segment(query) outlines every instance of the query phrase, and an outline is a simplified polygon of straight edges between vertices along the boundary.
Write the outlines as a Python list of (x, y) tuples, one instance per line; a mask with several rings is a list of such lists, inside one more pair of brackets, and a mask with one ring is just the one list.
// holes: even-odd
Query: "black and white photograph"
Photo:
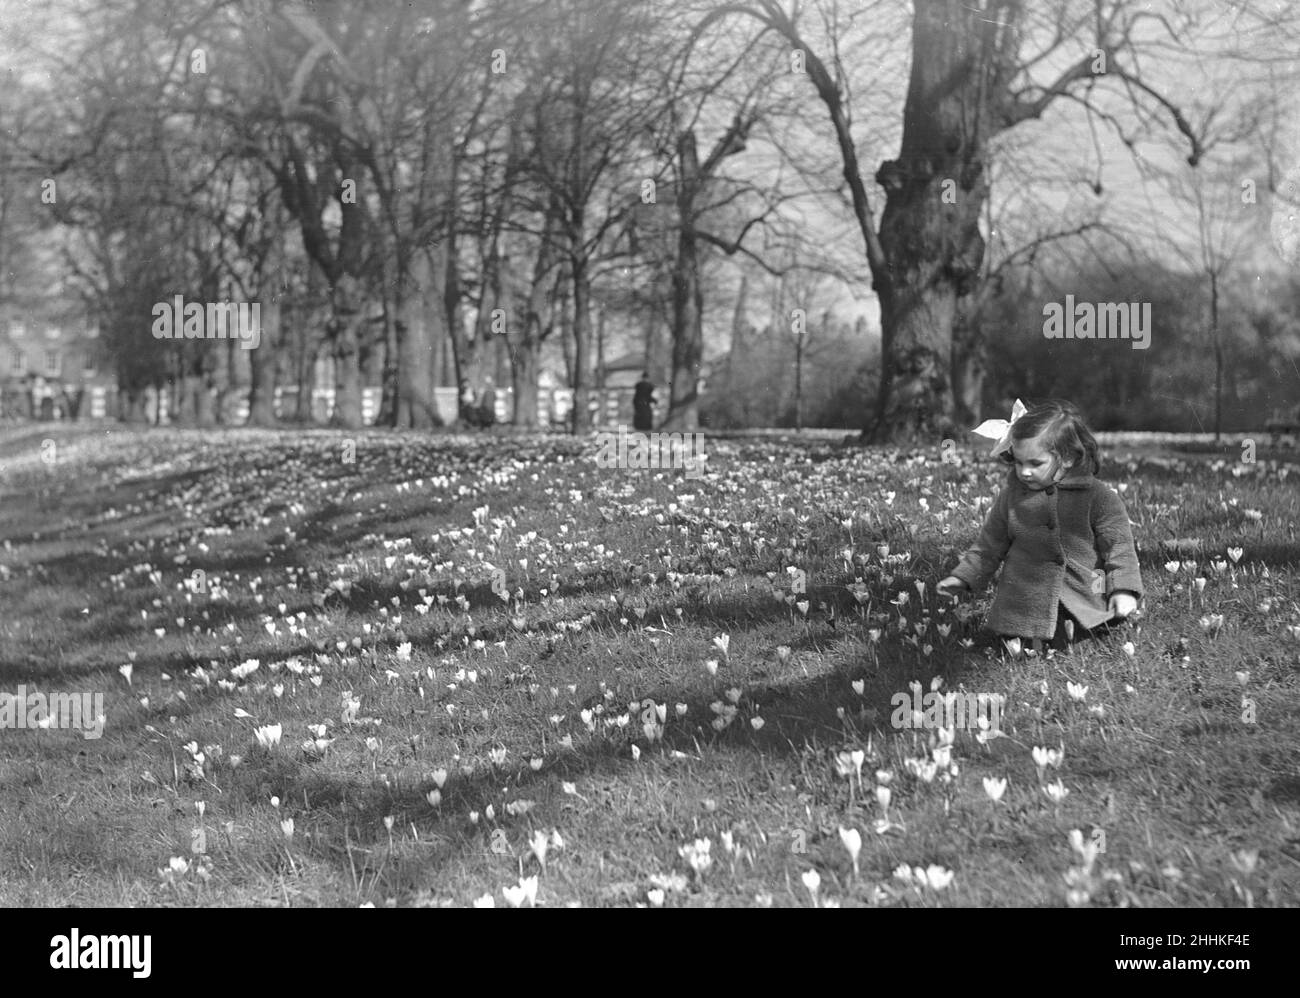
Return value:
[[(1300, 4), (1282, 0), (0, 0), (0, 908), (125, 911), (197, 909), (596, 908), (1104, 909), (1077, 964), (1079, 980), (1246, 982), (1271, 950), (1243, 919), (1300, 902)], [(21, 953), (31, 966), (162, 980), (162, 936), (64, 917)], [(1028, 949), (1064, 941), (1065, 917), (1026, 919)], [(895, 919), (877, 945), (901, 945), (934, 927)]]

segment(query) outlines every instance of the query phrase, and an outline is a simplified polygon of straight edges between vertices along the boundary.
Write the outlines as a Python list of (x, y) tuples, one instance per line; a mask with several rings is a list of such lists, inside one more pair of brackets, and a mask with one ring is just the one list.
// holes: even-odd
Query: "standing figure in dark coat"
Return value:
[(489, 428), (496, 422), (496, 392), (492, 378), (488, 376), (485, 380), (485, 386), (480, 397), (480, 409), (482, 425)]
[(654, 384), (649, 380), (648, 372), (643, 372), (641, 379), (636, 383), (633, 402), (634, 415), (633, 424), (636, 431), (647, 432), (653, 429)]
[(34, 418), (43, 421), (49, 421), (53, 419), (53, 400), (51, 392), (44, 378), (36, 374), (33, 380), (32, 390), (31, 388), (34, 410)]
[(63, 394), (64, 410), (72, 421), (78, 421), (85, 387), (79, 383), (74, 386), (65, 386)]
[(481, 425), (479, 405), (474, 391), (471, 386), (468, 378), (460, 378), (460, 398), (459, 413), (460, 417), (468, 426), (477, 427)]

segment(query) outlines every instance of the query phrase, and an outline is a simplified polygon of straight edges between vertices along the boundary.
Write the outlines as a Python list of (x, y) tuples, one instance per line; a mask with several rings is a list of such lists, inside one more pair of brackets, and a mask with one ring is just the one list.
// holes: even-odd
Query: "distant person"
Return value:
[(987, 516), (980, 535), (950, 574), (938, 584), (939, 593), (952, 596), (984, 587), (1001, 565), (1002, 572), (986, 627), (1003, 638), (1049, 641), (1059, 649), (1135, 612), (1144, 592), (1127, 509), (1116, 491), (1093, 477), (1099, 470), (1098, 444), (1074, 404), (1053, 398), (1025, 406), (1016, 399), (1010, 421), (988, 420), (974, 432), (998, 439), (991, 453), (1011, 466), (1007, 481)]
[(468, 378), (462, 378), (460, 382), (460, 415), (469, 426), (477, 426), (479, 421), (479, 414), (475, 395)]
[(648, 372), (643, 372), (640, 380), (635, 384), (633, 404), (633, 424), (636, 431), (647, 432), (653, 429), (653, 408), (655, 404), (654, 391), (655, 385), (650, 381)]
[(40, 376), (35, 376), (31, 391), (35, 411), (34, 415), (38, 420), (47, 421), (53, 419), (53, 400), (46, 380)]
[(496, 420), (496, 403), (497, 397), (492, 377), (486, 377), (485, 386), (480, 398), (480, 405), (482, 425), (486, 427), (492, 426)]
[(63, 409), (69, 419), (74, 422), (78, 420), (82, 401), (84, 394), (84, 387), (79, 383), (75, 385), (64, 385), (62, 395)]

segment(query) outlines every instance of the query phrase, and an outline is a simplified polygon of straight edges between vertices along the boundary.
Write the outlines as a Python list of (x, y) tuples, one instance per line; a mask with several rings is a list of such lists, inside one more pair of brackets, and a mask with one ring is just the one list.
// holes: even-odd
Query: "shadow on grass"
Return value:
[[(523, 761), (513, 765), (481, 766), (468, 775), (452, 767), (435, 808), (426, 797), (437, 785), (426, 775), (411, 782), (384, 783), (330, 775), (323, 763), (311, 761), (288, 745), (273, 756), (258, 751), (230, 775), (229, 792), (250, 807), (264, 805), (272, 794), (279, 797), (301, 829), (310, 829), (313, 837), (300, 845), (304, 852), (335, 867), (342, 879), (368, 876), (383, 883), (380, 896), (404, 896), (465, 854), (509, 850), (527, 861), (526, 837), (532, 829), (564, 825), (561, 808), (577, 800), (563, 793), (559, 784), (593, 778), (624, 779), (649, 762), (632, 760), (631, 743), (639, 744), (643, 752), (696, 758), (702, 745), (714, 752), (709, 766), (727, 768), (729, 757), (801, 756), (811, 747), (825, 749), (829, 766), (836, 750), (874, 738), (879, 744), (892, 734), (893, 697), (914, 676), (924, 683), (939, 670), (952, 680), (989, 665), (984, 658), (948, 645), (916, 669), (910, 659), (923, 659), (898, 637), (886, 638), (849, 665), (812, 677), (763, 682), (763, 669), (751, 670), (736, 684), (746, 689), (733, 722), (720, 732), (711, 727), (729, 684), (724, 666), (710, 688), (672, 682), (637, 691), (642, 705), (649, 699), (667, 707), (667, 723), (661, 742), (646, 743), (638, 711), (630, 717), (626, 730), (605, 729), (604, 718), (628, 709), (626, 703), (609, 702), (607, 714), (594, 718), (598, 734), (576, 736), (574, 750), (549, 750), (539, 770)], [(686, 840), (695, 829), (684, 821), (681, 826), (661, 829), (670, 839)], [(393, 853), (384, 819), (390, 819), (404, 847)], [(412, 825), (421, 842), (434, 844), (417, 856), (410, 855)], [(505, 805), (520, 800), (533, 802), (530, 811), (512, 816)], [(395, 766), (416, 763), (404, 745)], [(849, 682), (861, 678), (864, 692), (856, 694)], [(493, 837), (497, 828), (506, 832), (505, 846)], [(756, 715), (766, 722), (757, 730), (748, 721)], [(486, 817), (489, 804), (497, 811), (494, 820)], [(677, 713), (678, 703), (687, 705), (684, 716)]]
[[(348, 845), (372, 849), (362, 864), (374, 876), (388, 838), (383, 819), (392, 815), (399, 830), (414, 823), (424, 837), (440, 844), (423, 859), (399, 859), (386, 885), (439, 870), (452, 856), (474, 849), (491, 849), (491, 829), (503, 826), (515, 835), (534, 824), (559, 824), (559, 780), (598, 776), (623, 777), (635, 771), (626, 734), (611, 739), (581, 737), (575, 751), (547, 755), (539, 771), (523, 765), (450, 774), (437, 810), (426, 799), (431, 782), (390, 785), (333, 775), (288, 744), (271, 756), (257, 751), (228, 776), (228, 790), (245, 804), (262, 806), (273, 792), (321, 835), (302, 847), (350, 875), (355, 862)], [(956, 628), (930, 657), (886, 628), (878, 646), (862, 645), (862, 656), (835, 671), (810, 678), (769, 681), (762, 662), (735, 685), (745, 688), (737, 718), (722, 732), (713, 732), (714, 703), (725, 704), (726, 672), (708, 690), (693, 684), (664, 684), (640, 693), (670, 707), (664, 750), (695, 755), (697, 739), (725, 752), (797, 755), (811, 746), (825, 746), (828, 753), (846, 742), (840, 708), (855, 722), (860, 739), (890, 735), (891, 697), (913, 679), (925, 683), (939, 670), (953, 683), (984, 660), (950, 646), (969, 631)], [(800, 611), (767, 598), (762, 580), (755, 582), (756, 593), (708, 599), (706, 588), (659, 589), (644, 597), (645, 623), (683, 624), (738, 635), (771, 623), (802, 620)], [(408, 514), (403, 506), (349, 525), (346, 507), (328, 502), (304, 521), (303, 534), (341, 549), (365, 536), (432, 513)], [(799, 638), (789, 641), (793, 656), (816, 651), (842, 635), (829, 621), (854, 615), (859, 604), (842, 586), (816, 587), (808, 595), (809, 619)], [(185, 569), (221, 573), (302, 565), (288, 548), (265, 560), (266, 548), (245, 535), (241, 549), (187, 561)], [(524, 611), (534, 630), (564, 614), (591, 616), (583, 630), (622, 637), (620, 618), (630, 616), (628, 607), (607, 605), (586, 612), (530, 605)], [(397, 584), (360, 580), (347, 596), (331, 596), (328, 603), (357, 618), (396, 596), (411, 596)], [(604, 597), (629, 587), (628, 572), (612, 568), (565, 579), (557, 595)], [(450, 619), (429, 621), (412, 634), (413, 643), (457, 642), (471, 637), (467, 624)], [(250, 640), (238, 649), (238, 656), (273, 660), (315, 652), (321, 642), (300, 642), (291, 649)], [(1297, 545), (1287, 543), (1247, 549), (1241, 569), (1253, 562), (1294, 564)], [(251, 620), (268, 612), (250, 601), (237, 606), (207, 603), (208, 612), (221, 607), (221, 624)], [(489, 585), (460, 587), (471, 610), (504, 609)], [(493, 642), (513, 635), (506, 611), (501, 620), (476, 624), (473, 639)], [(900, 571), (888, 588), (874, 578), (868, 585), (877, 616), (889, 594), (909, 584), (911, 576)], [(176, 670), (177, 656), (142, 650), (135, 663), (142, 674), (154, 669)], [(537, 808), (528, 815), (509, 816), (502, 804), (525, 793), (539, 798)], [(677, 570), (715, 572), (726, 567), (700, 554), (677, 562)], [(783, 574), (785, 561), (770, 551), (766, 559), (745, 557), (757, 581), (765, 567)], [(559, 636), (547, 643), (550, 655), (582, 654), (575, 639)], [(48, 559), (60, 578), (77, 578), (76, 555)], [(164, 712), (189, 717), (221, 699), (194, 694), (187, 708)], [(469, 822), (468, 810), (485, 811), (489, 803), (503, 811), (496, 821)], [(1143, 565), (1162, 572), (1163, 553), (1144, 552)], [(918, 547), (918, 559), (933, 563), (936, 542)], [(431, 594), (450, 596), (457, 590), (445, 584), (425, 586)], [(401, 637), (387, 633), (373, 644), (389, 649)], [(852, 692), (852, 679), (864, 680), (863, 694)], [(767, 721), (758, 731), (748, 721), (756, 715)], [(673, 706), (686, 703), (686, 716), (677, 719)], [(640, 733), (635, 716), (627, 724), (633, 737)], [(131, 722), (142, 726), (152, 715), (146, 711)], [(836, 545), (816, 536), (812, 542), (833, 550)], [(539, 595), (536, 583), (525, 587), (531, 600)], [(118, 637), (144, 630), (140, 623)], [(683, 602), (681, 619), (671, 612)]]

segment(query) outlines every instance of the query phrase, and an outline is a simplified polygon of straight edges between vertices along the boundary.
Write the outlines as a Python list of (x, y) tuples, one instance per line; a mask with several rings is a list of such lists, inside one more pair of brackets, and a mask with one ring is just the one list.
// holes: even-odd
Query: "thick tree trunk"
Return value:
[(268, 293), (261, 304), (261, 331), (259, 345), (248, 351), (250, 368), (249, 411), (247, 425), (262, 427), (274, 426), (278, 422), (274, 409), (274, 399), (278, 370), (277, 359), (282, 338), (281, 333), (282, 316), (280, 287), (277, 280), (267, 284)]
[(433, 375), (434, 345), (438, 335), (434, 329), (444, 324), (442, 287), (426, 253), (417, 253), (411, 264), (411, 274), (399, 282), (397, 315), (398, 359), (398, 385), (396, 423), (399, 428), (428, 429), (442, 425), (436, 406)]
[(534, 428), (538, 426), (540, 355), (539, 344), (534, 340), (522, 343), (511, 352), (511, 377), (514, 399), (513, 425), (526, 428)]
[(372, 318), (366, 318), (359, 328), (358, 337), (358, 365), (363, 389), (377, 386), (382, 383), (383, 367), (385, 363), (384, 346), (386, 335), (384, 326), (392, 326), (391, 312), (386, 310), (385, 303), (381, 300), (379, 304), (382, 311), (377, 321)]
[(379, 407), (373, 425), (396, 428), (399, 391), (399, 360), (400, 340), (403, 330), (403, 310), (406, 306), (400, 286), (394, 290), (392, 299), (386, 297), (383, 336), (383, 362), (381, 376), (381, 393)]
[(694, 225), (695, 210), (694, 203), (700, 180), (700, 171), (694, 133), (688, 130), (678, 137), (678, 153), (680, 177), (677, 196), (678, 228), (678, 244), (672, 272), (672, 369), (670, 377), (669, 409), (662, 426), (669, 431), (693, 432), (698, 426), (698, 388), (702, 350), (702, 292), (699, 281), (699, 257)]
[(509, 366), (508, 327), (500, 282), (500, 265), (493, 246), (483, 261), (482, 287), (475, 323), (475, 339), (482, 345), (485, 352), (484, 365), (490, 372), (496, 385), (504, 385), (511, 376)]
[(671, 431), (695, 431), (698, 425), (698, 394), (703, 353), (703, 298), (700, 277), (700, 257), (695, 227), (699, 194), (714, 175), (723, 160), (743, 150), (750, 123), (738, 114), (701, 165), (694, 132), (688, 128), (678, 135), (677, 154), (679, 176), (677, 185), (678, 245), (671, 278), (672, 318), (672, 367), (668, 413), (662, 425)]
[(386, 291), (384, 306), (385, 316), (383, 326), (384, 358), (380, 381), (380, 399), (374, 425), (394, 428), (398, 426), (398, 414), (400, 391), (400, 358), (401, 340), (405, 333), (407, 319), (404, 313), (408, 310), (403, 291), (400, 287), (395, 287), (390, 296)]
[[(585, 433), (591, 429), (591, 414), (589, 410), (589, 387), (587, 382), (588, 354), (591, 335), (590, 324), (590, 290), (587, 260), (579, 253), (573, 261), (573, 398), (572, 427), (574, 435)], [(580, 242), (582, 231), (580, 227), (577, 234)]]
[(335, 367), (335, 389), (333, 413), (329, 422), (331, 426), (348, 429), (356, 429), (362, 425), (361, 376), (354, 319), (334, 341), (332, 355)]
[(662, 426), (669, 431), (694, 432), (698, 426), (698, 388), (703, 348), (702, 315), (702, 291), (699, 281), (697, 246), (693, 230), (684, 226), (679, 233), (678, 250), (672, 277), (673, 333), (672, 366), (668, 412)]
[(359, 349), (361, 330), (365, 320), (359, 279), (345, 274), (334, 287), (332, 297), (333, 314), (331, 318), (331, 352), (335, 367), (335, 388), (334, 409), (329, 425), (349, 429), (359, 428), (362, 424), (361, 411), (361, 377)]
[(238, 339), (231, 339), (222, 344), (218, 356), (218, 362), (214, 377), (214, 408), (217, 425), (226, 425), (229, 421), (226, 414), (229, 408), (228, 400), (237, 388), (236, 381), (235, 352), (238, 348)]
[(605, 309), (601, 307), (596, 324), (596, 363), (595, 386), (602, 396), (606, 387), (606, 326), (607, 314)]
[(169, 423), (177, 423), (182, 411), (181, 394), (184, 370), (180, 356), (173, 355), (170, 376), (166, 383), (155, 383), (153, 415), (154, 425), (162, 425), (163, 417), (163, 400), (165, 395)]
[(805, 334), (801, 334), (795, 338), (795, 428), (797, 432), (801, 432), (803, 427), (802, 375)]
[(321, 326), (329, 327), (320, 304), (325, 297), (323, 272), (315, 262), (308, 260), (306, 298), (293, 310), (294, 376), (297, 388), (292, 419), (299, 424), (310, 424), (314, 419), (313, 394), (316, 387), (316, 364), (325, 340), (321, 333)]
[(550, 271), (546, 264), (547, 249), (543, 242), (519, 331), (507, 328), (506, 336), (510, 354), (510, 376), (514, 399), (513, 426), (535, 428), (538, 423), (538, 381), (540, 366), (540, 347), (542, 336), (542, 314), (545, 307), (546, 279)]
[(958, 314), (953, 334), (952, 351), (952, 390), (954, 401), (954, 418), (958, 426), (970, 427), (981, 421), (983, 388), (986, 375), (983, 341), (973, 310), (974, 306), (970, 299), (964, 298), (958, 300)]
[(176, 390), (169, 400), (168, 407), (169, 421), (172, 425), (180, 427), (192, 427), (197, 425), (197, 397), (200, 391), (200, 376), (187, 368), (186, 372), (176, 384)]
[[(875, 410), (864, 424), (863, 439), (876, 442), (935, 444), (958, 430), (952, 371), (954, 325), (959, 319), (959, 301), (978, 286), (985, 246), (978, 220), (988, 194), (987, 143), (1002, 125), (993, 121), (990, 106), (1005, 96), (1005, 68), (984, 48), (999, 28), (985, 23), (981, 11), (960, 0), (914, 0), (913, 54), (899, 159), (883, 163), (875, 178), (887, 194), (875, 248), (867, 220), (859, 211), (881, 308), (882, 372)], [(1008, 31), (1013, 31), (1019, 11), (1007, 10)], [(864, 203), (855, 190), (855, 205)]]
[(298, 390), (295, 402), (294, 420), (301, 424), (309, 424), (314, 420), (313, 407), (313, 396), (316, 385), (316, 362), (322, 345), (313, 338), (312, 341), (303, 345), (303, 350), (299, 356), (298, 381)]
[(978, 221), (989, 188), (985, 167), (987, 126), (977, 78), (979, 32), (958, 30), (956, 25), (971, 21), (960, 0), (918, 0), (914, 20), (914, 51), (899, 160), (884, 163), (876, 177), (888, 196), (878, 235), (890, 268), (888, 286), (881, 295), (883, 370), (875, 414), (865, 431), (870, 440), (933, 445), (956, 430), (951, 370), (953, 330), (960, 296), (970, 293), (978, 280), (985, 247)]
[(150, 417), (147, 409), (145, 392), (142, 388), (119, 393), (119, 418), (124, 422), (134, 424), (140, 424), (149, 422)]
[(541, 345), (553, 327), (556, 310), (551, 292), (554, 287), (558, 262), (559, 204), (554, 199), (549, 207), (538, 249), (521, 320), (507, 325), (505, 339), (509, 352), (511, 380), (514, 398), (513, 424), (520, 427), (535, 428), (538, 424), (538, 406)]
[(210, 428), (216, 425), (216, 418), (214, 372), (214, 356), (210, 349), (205, 351), (200, 361), (197, 382), (197, 390), (194, 401), (195, 424), (201, 428)]
[(565, 383), (571, 388), (574, 382), (572, 335), (571, 281), (567, 287), (560, 291), (558, 309), (561, 353), (564, 366), (565, 378)]
[(441, 275), (438, 286), (429, 293), (431, 308), (441, 308), (443, 320), (451, 343), (454, 375), (458, 391), (458, 418), (463, 424), (471, 418), (470, 410), (473, 403), (466, 400), (464, 393), (466, 387), (477, 393), (482, 379), (481, 365), (484, 345), (479, 337), (467, 334), (464, 323), (458, 320), (459, 310), (454, 300), (459, 298), (459, 290), (454, 280), (454, 268), (451, 263), (449, 248), (445, 243), (437, 243), (428, 248), (429, 273)]
[(748, 275), (742, 275), (732, 319), (730, 341), (726, 363), (727, 371), (730, 375), (734, 358), (744, 342), (747, 323), (745, 310), (748, 294)]

